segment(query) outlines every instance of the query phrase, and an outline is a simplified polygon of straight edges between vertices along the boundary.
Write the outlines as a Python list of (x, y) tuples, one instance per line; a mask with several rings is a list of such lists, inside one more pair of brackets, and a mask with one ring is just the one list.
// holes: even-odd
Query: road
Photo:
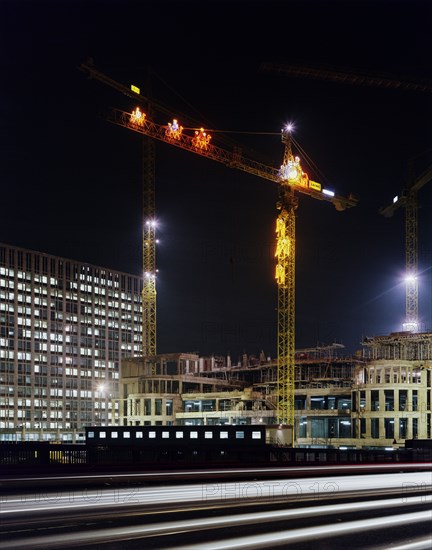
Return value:
[(316, 476), (312, 470), (297, 477), (262, 477), (262, 473), (249, 480), (209, 479), (192, 478), (178, 482), (131, 481), (129, 476), (126, 485), (122, 476), (112, 476), (101, 485), (86, 487), (84, 483), (48, 485), (25, 492), (3, 492), (0, 513), (0, 548), (9, 549), (99, 548), (110, 549), (139, 548), (189, 550), (291, 548), (301, 550), (315, 546), (321, 550), (342, 548), (359, 549), (432, 549), (432, 474), (431, 470), (421, 471), (369, 473), (350, 475), (346, 468), (342, 476), (331, 470)]

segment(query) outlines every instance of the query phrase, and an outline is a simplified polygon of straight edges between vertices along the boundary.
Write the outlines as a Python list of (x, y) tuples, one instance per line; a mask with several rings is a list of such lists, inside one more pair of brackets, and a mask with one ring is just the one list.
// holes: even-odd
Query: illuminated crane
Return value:
[(298, 203), (296, 191), (316, 199), (331, 202), (339, 212), (357, 204), (357, 200), (354, 196), (342, 197), (329, 190), (323, 189), (320, 184), (309, 179), (308, 175), (302, 170), (299, 157), (292, 155), (290, 132), (288, 128), (282, 131), (282, 140), (285, 146), (283, 162), (280, 168), (271, 167), (243, 157), (239, 150), (229, 151), (211, 143), (211, 135), (202, 128), (197, 129), (190, 135), (186, 132), (177, 119), (163, 125), (153, 122), (141, 109), (137, 108), (131, 113), (114, 109), (106, 118), (110, 122), (141, 134), (219, 162), (228, 167), (238, 169), (276, 183), (280, 185), (280, 194), (277, 207), (279, 211), (276, 222), (276, 277), (278, 288), (278, 406), (277, 413), (279, 423), (294, 426), (294, 375), (295, 329), (295, 213)]
[[(414, 182), (405, 194), (400, 197), (395, 197), (392, 204), (385, 208), (381, 208), (379, 212), (386, 217), (391, 217), (399, 207), (405, 207), (405, 245), (406, 267), (406, 316), (403, 330), (414, 331), (419, 330), (418, 303), (418, 213), (417, 193), (426, 183), (432, 179), (432, 166)], [(413, 91), (427, 93), (432, 93), (432, 82), (424, 80), (420, 81), (401, 80), (387, 75), (374, 75), (346, 70), (341, 70), (294, 65), (267, 63), (261, 63), (260, 70), (264, 72), (270, 72), (283, 74), (289, 77), (300, 78), (307, 78), (360, 86), (366, 86)]]
[[(143, 282), (142, 295), (142, 356), (156, 356), (157, 335), (156, 310), (156, 224), (155, 197), (155, 141), (143, 135), (142, 164), (143, 187), (142, 200), (142, 216), (143, 220), (142, 239)], [(127, 87), (117, 82), (96, 69), (92, 62), (82, 63), (79, 68), (90, 76), (140, 103), (147, 109), (151, 107), (148, 98), (141, 94), (140, 89), (135, 86)], [(159, 105), (159, 110), (166, 111), (163, 107)]]
[(419, 330), (418, 301), (418, 235), (417, 194), (420, 189), (432, 179), (432, 167), (429, 167), (411, 186), (403, 195), (394, 197), (392, 204), (384, 208), (380, 208), (380, 213), (386, 217), (391, 217), (399, 207), (405, 207), (405, 240), (406, 268), (406, 316), (403, 330), (415, 332)]

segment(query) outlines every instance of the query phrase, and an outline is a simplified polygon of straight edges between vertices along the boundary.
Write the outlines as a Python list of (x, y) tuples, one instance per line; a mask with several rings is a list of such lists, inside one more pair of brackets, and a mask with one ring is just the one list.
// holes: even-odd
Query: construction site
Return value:
[[(140, 312), (142, 329), (139, 354), (136, 345), (129, 345), (116, 368), (116, 377), (111, 376), (112, 390), (104, 399), (106, 409), (110, 408), (110, 415), (91, 419), (95, 425), (139, 426), (144, 425), (265, 425), (272, 429), (273, 443), (280, 445), (307, 447), (365, 448), (402, 448), (408, 439), (431, 439), (432, 366), (432, 333), (420, 330), (418, 306), (417, 193), (432, 177), (432, 167), (414, 179), (406, 193), (379, 213), (389, 218), (400, 206), (406, 210), (406, 309), (405, 322), (401, 332), (364, 338), (361, 350), (353, 355), (345, 354), (343, 345), (334, 343), (298, 350), (295, 345), (296, 331), (295, 315), (296, 223), (299, 194), (333, 206), (338, 212), (354, 208), (359, 199), (352, 194), (343, 196), (311, 179), (303, 169), (290, 126), (284, 127), (281, 132), (284, 153), (279, 167), (269, 166), (244, 156), (240, 150), (229, 150), (213, 144), (211, 134), (202, 127), (193, 131), (184, 128), (177, 117), (167, 121), (169, 110), (142, 94), (137, 86), (125, 86), (97, 70), (92, 63), (84, 63), (79, 67), (89, 77), (121, 93), (134, 106), (128, 111), (113, 109), (106, 116), (106, 121), (139, 135), (143, 141), (142, 156), (142, 244), (143, 278), (138, 291), (141, 295)], [(157, 348), (157, 297), (155, 179), (155, 141), (160, 142), (257, 177), (278, 186), (274, 236), (274, 271), (277, 290), (277, 357), (269, 357), (262, 351), (255, 356), (244, 354), (240, 361), (233, 361), (229, 355), (205, 357), (187, 352), (160, 354)], [(74, 435), (88, 425), (87, 419), (73, 425)], [(30, 420), (22, 426), (31, 431), (36, 429)], [(3, 264), (12, 268), (14, 263), (5, 259)], [(165, 117), (164, 123), (154, 122), (157, 117)], [(30, 278), (38, 271), (33, 265)], [(53, 421), (49, 428), (60, 429)]]
[[(417, 269), (417, 193), (432, 177), (432, 167), (414, 180), (405, 195), (379, 212), (388, 218), (401, 206), (406, 211), (406, 317), (402, 333), (364, 339), (362, 350), (353, 357), (344, 356), (342, 345), (335, 344), (295, 351), (295, 224), (299, 193), (331, 204), (339, 211), (357, 206), (357, 196), (343, 197), (310, 179), (302, 167), (300, 159), (293, 151), (292, 127), (282, 128), (281, 138), (285, 148), (281, 166), (274, 168), (244, 157), (240, 151), (230, 151), (213, 145), (211, 135), (203, 128), (187, 133), (177, 118), (165, 124), (156, 124), (144, 110), (167, 115), (166, 109), (141, 94), (139, 87), (133, 86), (128, 89), (96, 70), (92, 64), (83, 64), (80, 68), (91, 77), (136, 100), (139, 106), (129, 112), (114, 110), (107, 115), (107, 121), (147, 137), (144, 153), (143, 200), (143, 355), (123, 360), (121, 365), (119, 416), (119, 425), (217, 425), (264, 424), (277, 427), (275, 441), (283, 445), (369, 448), (403, 446), (406, 439), (431, 439), (431, 333), (419, 333)], [(205, 358), (186, 353), (158, 355), (156, 351), (156, 294), (154, 141), (159, 141), (273, 182), (279, 186), (278, 214), (275, 223), (275, 276), (278, 292), (277, 317), (277, 358), (268, 358), (262, 351), (258, 358), (245, 355), (239, 363), (233, 365), (229, 356)], [(408, 86), (410, 83), (394, 83), (380, 79), (358, 80), (358, 75), (345, 75), (308, 71), (307, 77), (334, 79), (373, 86)], [(268, 64), (261, 67), (266, 71), (291, 73), (299, 69)]]

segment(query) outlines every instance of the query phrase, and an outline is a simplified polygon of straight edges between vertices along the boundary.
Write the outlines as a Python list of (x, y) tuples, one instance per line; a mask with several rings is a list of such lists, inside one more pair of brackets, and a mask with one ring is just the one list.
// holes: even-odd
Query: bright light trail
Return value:
[(216, 504), (222, 502), (250, 503), (258, 500), (291, 502), (301, 498), (321, 500), (344, 493), (354, 493), (359, 496), (370, 491), (384, 491), (395, 492), (403, 498), (414, 492), (424, 496), (426, 492), (432, 490), (432, 475), (430, 471), (377, 475), (339, 476), (315, 478), (271, 479), (263, 481), (221, 482), (212, 481), (199, 484), (149, 487), (144, 486), (96, 489), (90, 490), (69, 488), (64, 491), (49, 493), (42, 491), (18, 497), (4, 495), (0, 512), (0, 519), (25, 513), (67, 510), (99, 509), (110, 506), (149, 506), (185, 503)]

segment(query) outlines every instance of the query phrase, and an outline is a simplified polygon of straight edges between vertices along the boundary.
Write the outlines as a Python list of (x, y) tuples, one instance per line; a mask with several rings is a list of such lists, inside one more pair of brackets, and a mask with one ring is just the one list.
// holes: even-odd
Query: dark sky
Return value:
[[(348, 353), (360, 348), (363, 337), (400, 330), (405, 314), (405, 290), (401, 280), (405, 265), (404, 210), (387, 220), (377, 212), (409, 184), (408, 169), (411, 163), (416, 176), (432, 163), (432, 93), (289, 77), (260, 70), (261, 62), (332, 68), (414, 82), (432, 79), (432, 7), (429, 1), (200, 1), (42, 1), (0, 0), (1, 118), (0, 176), (1, 194), (0, 241), (132, 273), (141, 274), (141, 142), (138, 135), (111, 124), (99, 115), (116, 106), (131, 111), (135, 104), (97, 81), (90, 80), (77, 67), (91, 56), (97, 68), (119, 82), (144, 86), (149, 73), (153, 97), (178, 112), (186, 113), (207, 128), (224, 131), (213, 135), (214, 143), (227, 147), (228, 138), (246, 149), (248, 157), (279, 167), (283, 152), (279, 131), (288, 120), (296, 124), (295, 138), (315, 164), (314, 169), (303, 163), (310, 176), (343, 195), (353, 192), (360, 198), (357, 207), (338, 213), (332, 205), (302, 195), (297, 213), (296, 300), (296, 347), (343, 343)], [(159, 229), (157, 301), (159, 352), (194, 351), (237, 356), (243, 352), (276, 356), (276, 292), (273, 251), (277, 185), (159, 142), (156, 146), (156, 204)], [(431, 183), (419, 192), (419, 261), (422, 274), (419, 285), (419, 310), (424, 329), (432, 328), (431, 288)]]

